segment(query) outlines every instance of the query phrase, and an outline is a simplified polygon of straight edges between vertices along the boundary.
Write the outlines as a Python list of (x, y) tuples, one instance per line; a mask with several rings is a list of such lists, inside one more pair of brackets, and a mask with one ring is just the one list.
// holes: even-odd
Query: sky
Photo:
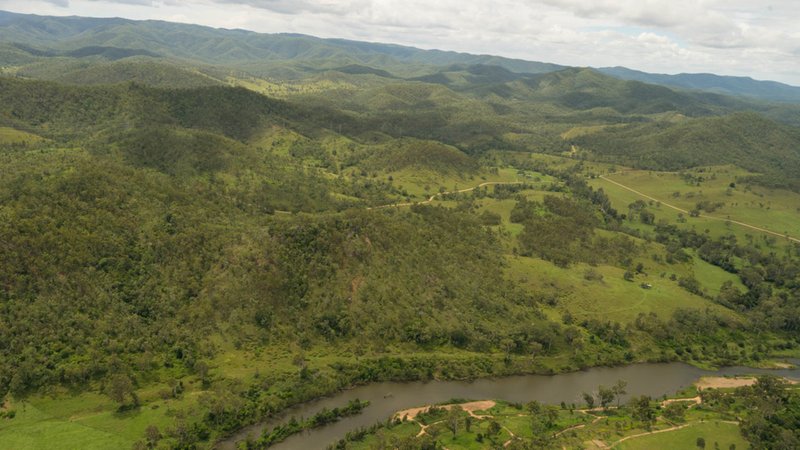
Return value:
[(384, 0), (0, 0), (0, 9), (23, 13), (152, 19), (198, 24), (224, 28), (238, 28), (267, 33), (286, 32), (415, 46), (503, 56), (575, 66), (622, 66), (656, 73), (707, 72), (780, 81), (800, 86), (800, 0)]

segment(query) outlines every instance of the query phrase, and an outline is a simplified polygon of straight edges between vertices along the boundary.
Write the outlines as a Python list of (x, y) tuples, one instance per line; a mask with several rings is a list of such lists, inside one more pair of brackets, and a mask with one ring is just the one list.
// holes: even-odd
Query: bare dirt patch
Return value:
[(690, 403), (692, 406), (696, 404), (701, 404), (702, 401), (700, 395), (692, 398), (684, 398), (668, 399), (661, 402), (661, 407), (665, 407), (670, 404), (675, 403)]
[[(438, 405), (436, 406), (448, 410), (455, 406), (460, 406), (461, 408), (472, 416), (478, 418), (487, 417), (489, 416), (477, 415), (476, 416), (475, 411), (488, 410), (496, 405), (496, 401), (487, 400), (479, 401), (458, 404)], [(414, 420), (416, 416), (430, 409), (432, 405), (428, 405), (420, 407), (412, 408), (396, 412), (393, 418), (400, 419), (406, 418), (409, 420)]]
[[(700, 390), (710, 388), (734, 388), (753, 385), (758, 380), (754, 377), (703, 377), (694, 384)], [(793, 385), (798, 384), (797, 380), (786, 378), (780, 378), (784, 383)]]
[(701, 377), (695, 384), (698, 390), (713, 388), (715, 389), (726, 388), (735, 388), (753, 385), (756, 381), (756, 377), (738, 377), (734, 378), (726, 377)]

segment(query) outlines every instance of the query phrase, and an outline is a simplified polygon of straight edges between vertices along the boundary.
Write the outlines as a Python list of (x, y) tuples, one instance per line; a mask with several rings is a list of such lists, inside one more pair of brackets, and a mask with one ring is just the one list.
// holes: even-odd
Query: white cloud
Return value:
[[(69, 0), (41, 0), (46, 3), (47, 3), (64, 8), (68, 7), (69, 5)], [(11, 2), (5, 2), (0, 1), (0, 6), (1, 6), (5, 3), (13, 3)]]
[(579, 66), (605, 66), (622, 65), (637, 69), (664, 73), (701, 72), (751, 76), (800, 84), (800, 31), (796, 25), (800, 15), (800, 2), (793, 0), (772, 0), (768, 3), (736, 0), (403, 0), (220, 0), (0, 0), (0, 8), (22, 12), (163, 19), (230, 28), (243, 28), (263, 32), (295, 32), (322, 36), (397, 43), (422, 47), (495, 54)]

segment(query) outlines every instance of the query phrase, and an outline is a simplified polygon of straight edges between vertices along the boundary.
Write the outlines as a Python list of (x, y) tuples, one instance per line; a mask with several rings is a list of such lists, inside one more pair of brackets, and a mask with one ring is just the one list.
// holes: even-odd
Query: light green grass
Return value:
[(393, 184), (399, 188), (406, 190), (413, 199), (418, 200), (424, 199), (443, 190), (449, 192), (471, 188), (485, 182), (531, 182), (531, 178), (518, 174), (517, 169), (507, 168), (501, 168), (495, 173), (491, 171), (486, 171), (472, 175), (460, 176), (456, 174), (443, 174), (431, 170), (405, 169), (398, 171), (390, 172), (385, 175), (393, 178)]
[(175, 411), (190, 411), (190, 406), (196, 403), (201, 392), (193, 389), (192, 380), (183, 379), (187, 390), (180, 399), (162, 399), (155, 394), (159, 390), (167, 389), (167, 385), (153, 385), (148, 389), (137, 392), (144, 405), (139, 408), (117, 413), (117, 405), (106, 396), (91, 392), (85, 392), (78, 395), (65, 394), (50, 396), (38, 396), (14, 404), (13, 408), (17, 414), (12, 420), (0, 420), (0, 449), (80, 449), (97, 450), (129, 448), (138, 440), (142, 439), (148, 426), (155, 425), (163, 432), (175, 424)]
[(7, 127), (0, 127), (0, 144), (18, 144), (23, 143), (34, 144), (43, 141), (45, 139), (37, 135)]
[[(348, 445), (348, 449), (355, 450), (367, 450), (376, 448), (380, 448), (380, 443), (384, 443), (388, 440), (381, 436), (387, 434), (386, 430), (379, 430), (377, 433), (368, 435), (363, 441), (357, 442), (353, 442)], [(420, 430), (420, 426), (415, 422), (405, 422), (397, 426), (393, 427), (390, 431), (392, 438), (401, 439), (412, 437), (417, 435)]]
[(0, 421), (0, 448), (10, 450), (73, 450), (77, 449), (88, 450), (100, 450), (130, 448), (135, 440), (81, 423), (54, 418), (31, 404), (20, 404), (16, 410), (18, 415), (12, 420)]
[[(493, 227), (497, 230), (502, 230), (508, 232), (511, 237), (516, 237), (524, 230), (524, 225), (519, 223), (512, 223), (510, 219), (511, 213), (517, 202), (515, 199), (503, 199), (486, 198), (476, 201), (477, 210), (478, 214), (484, 211), (489, 211), (499, 215), (502, 221), (500, 225)], [(523, 196), (528, 200), (542, 202), (545, 196), (552, 195), (558, 196), (563, 194), (547, 191), (531, 189), (527, 189), (519, 192), (518, 194)], [(506, 249), (509, 253), (514, 245), (514, 241), (506, 241)], [(550, 183), (549, 177), (542, 177), (542, 183)]]
[[(473, 424), (469, 433), (464, 430), (458, 433), (454, 438), (451, 432), (445, 428), (444, 424), (437, 424), (436, 426), (439, 433), (437, 440), (440, 444), (442, 448), (447, 448), (453, 450), (474, 450), (492, 448), (509, 440), (511, 436), (506, 428), (503, 428), (499, 434), (492, 439), (485, 438), (483, 442), (477, 442), (476, 438), (479, 433), (486, 435), (489, 426), (490, 420), (486, 419), (482, 420), (476, 420)], [(505, 421), (501, 417), (498, 421), (501, 425), (505, 425)]]
[[(705, 201), (725, 204), (712, 213), (704, 212), (700, 213), (722, 220), (703, 218), (687, 218), (686, 226), (692, 226), (701, 231), (709, 229), (712, 235), (735, 234), (743, 243), (749, 239), (746, 235), (757, 236), (767, 235), (774, 238), (780, 243), (786, 239), (734, 224), (726, 224), (725, 220), (733, 220), (745, 223), (783, 235), (787, 233), (793, 237), (800, 238), (800, 194), (788, 191), (754, 186), (748, 189), (741, 183), (730, 189), (730, 183), (736, 183), (737, 178), (751, 174), (731, 166), (721, 166), (688, 171), (695, 176), (701, 176), (707, 179), (698, 186), (688, 184), (676, 173), (642, 171), (623, 172), (607, 175), (608, 178), (654, 198), (688, 211), (694, 209), (698, 202)], [(602, 179), (595, 179), (589, 183), (596, 187), (602, 187), (608, 194), (614, 207), (625, 214), (629, 204), (637, 200), (647, 200), (640, 196)], [(655, 213), (657, 219), (664, 218), (674, 223), (680, 212), (662, 205), (658, 208), (651, 208)]]
[[(709, 309), (727, 316), (736, 314), (706, 299), (690, 293), (678, 286), (676, 282), (655, 276), (638, 276), (635, 283), (623, 280), (624, 270), (619, 268), (601, 265), (593, 268), (604, 276), (602, 281), (589, 281), (584, 279), (584, 273), (590, 266), (583, 264), (577, 264), (568, 268), (561, 268), (541, 259), (522, 257), (508, 257), (508, 274), (511, 279), (522, 285), (532, 292), (550, 292), (559, 298), (559, 308), (565, 310), (578, 319), (593, 318), (612, 321), (627, 322), (633, 321), (639, 313), (648, 313), (652, 312), (665, 319), (671, 316), (674, 311), (680, 308)], [(643, 289), (640, 285), (644, 281), (652, 284), (652, 289)]]
[(657, 449), (682, 450), (697, 450), (696, 441), (698, 437), (702, 437), (705, 441), (707, 449), (715, 449), (714, 442), (718, 443), (720, 449), (727, 450), (732, 443), (737, 450), (748, 449), (749, 445), (740, 435), (738, 425), (717, 421), (689, 425), (688, 427), (678, 430), (650, 435), (631, 439), (621, 443), (613, 448), (623, 450), (653, 450)]
[(747, 289), (742, 283), (739, 277), (707, 262), (699, 258), (694, 252), (690, 252), (693, 257), (693, 270), (695, 278), (699, 281), (708, 294), (715, 296), (719, 294), (720, 288), (724, 283), (730, 281), (734, 287), (745, 293)]

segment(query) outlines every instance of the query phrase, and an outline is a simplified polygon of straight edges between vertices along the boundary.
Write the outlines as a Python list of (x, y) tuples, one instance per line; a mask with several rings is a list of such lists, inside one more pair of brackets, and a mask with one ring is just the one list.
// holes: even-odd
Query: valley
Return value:
[[(323, 448), (574, 448), (686, 448), (702, 436), (709, 447), (766, 448), (797, 442), (797, 388), (766, 377), (756, 385), (725, 389), (682, 412), (669, 409), (664, 396), (702, 397), (691, 385), (704, 374), (795, 377), (800, 342), (800, 105), (629, 80), (593, 69), (296, 35), (272, 35), (163, 22), (0, 14), (0, 400), (0, 449), (98, 449)], [(471, 400), (493, 402), (473, 411), (429, 411), (411, 421), (388, 420), (397, 410)], [(628, 383), (614, 408), (587, 404), (620, 379)], [(728, 82), (752, 93), (769, 86), (784, 94), (792, 87)], [(769, 394), (769, 409), (757, 409), (757, 391)]]

